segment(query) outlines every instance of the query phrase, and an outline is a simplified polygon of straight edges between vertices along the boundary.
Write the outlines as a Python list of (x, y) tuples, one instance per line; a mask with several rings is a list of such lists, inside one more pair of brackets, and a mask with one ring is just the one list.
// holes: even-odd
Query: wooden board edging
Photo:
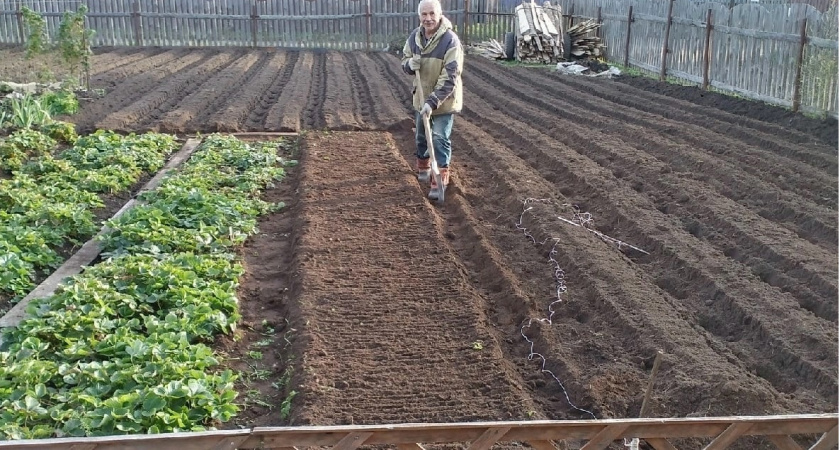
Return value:
[[(35, 299), (48, 297), (53, 294), (60, 284), (67, 278), (81, 273), (82, 269), (96, 259), (103, 249), (98, 237), (107, 231), (107, 227), (104, 227), (92, 237), (77, 251), (67, 259), (64, 263), (0, 318), (0, 328), (15, 327), (27, 316), (26, 309), (29, 303)], [(196, 139), (188, 139), (179, 151), (174, 154), (167, 162), (164, 167), (139, 190), (135, 196), (155, 188), (160, 184), (167, 173), (181, 164), (190, 157), (201, 141)], [(119, 210), (110, 219), (116, 219), (139, 203), (133, 197)]]

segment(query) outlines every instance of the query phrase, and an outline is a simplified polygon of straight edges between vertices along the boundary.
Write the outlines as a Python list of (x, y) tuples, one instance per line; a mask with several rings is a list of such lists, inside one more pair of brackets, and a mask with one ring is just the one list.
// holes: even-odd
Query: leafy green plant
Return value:
[(89, 77), (91, 49), (90, 45), (94, 32), (85, 27), (85, 17), (87, 6), (81, 3), (75, 12), (65, 12), (60, 23), (58, 35), (58, 46), (63, 60), (67, 63), (69, 71), (79, 76), (79, 85), (84, 85), (89, 91)]
[(21, 10), (24, 25), (27, 30), (26, 53), (27, 57), (31, 57), (35, 55), (42, 54), (46, 49), (47, 45), (46, 20), (39, 14), (24, 5)]
[(67, 144), (74, 145), (78, 137), (74, 124), (68, 122), (58, 121), (54, 121), (52, 122), (41, 126), (40, 131), (55, 140)]
[(11, 113), (9, 120), (9, 124), (16, 129), (28, 129), (50, 123), (53, 120), (48, 112), (42, 105), (37, 96), (30, 94), (26, 94), (19, 97), (9, 99), (8, 103)]
[(78, 112), (80, 106), (77, 98), (74, 92), (68, 89), (63, 89), (57, 91), (49, 90), (44, 92), (40, 97), (40, 102), (44, 109), (48, 111), (52, 116), (63, 115), (72, 115)]
[(19, 170), (27, 159), (34, 156), (40, 156), (48, 153), (53, 149), (56, 144), (55, 140), (39, 131), (26, 128), (13, 132), (10, 136), (4, 138), (0, 138), (0, 168), (11, 171)]

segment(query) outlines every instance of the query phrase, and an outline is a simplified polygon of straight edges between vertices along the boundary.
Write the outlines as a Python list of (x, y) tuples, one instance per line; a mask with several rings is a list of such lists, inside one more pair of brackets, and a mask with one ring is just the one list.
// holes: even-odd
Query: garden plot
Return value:
[[(468, 58), (465, 70), (465, 111), (455, 120), (453, 184), (444, 207), (430, 206), (412, 175), (411, 77), (402, 73), (397, 58), (385, 53), (285, 52), (274, 50), (152, 49), (97, 53), (91, 80), (106, 88), (105, 96), (85, 104), (74, 120), (81, 132), (110, 127), (123, 132), (174, 131), (185, 135), (223, 130), (303, 132), (299, 166), (287, 185), (265, 195), (289, 203), (284, 212), (262, 216), (259, 233), (245, 243), (241, 307), (249, 337), (218, 343), (250, 377), (251, 400), (232, 425), (329, 424), (496, 419), (636, 417), (657, 350), (665, 353), (648, 411), (650, 417), (834, 412), (837, 401), (837, 126), (835, 122), (787, 116), (774, 107), (707, 93), (701, 98), (659, 83), (573, 78), (535, 69), (505, 67), (484, 59)], [(744, 442), (742, 448), (762, 448), (763, 442)], [(266, 338), (277, 344), (265, 351)]]

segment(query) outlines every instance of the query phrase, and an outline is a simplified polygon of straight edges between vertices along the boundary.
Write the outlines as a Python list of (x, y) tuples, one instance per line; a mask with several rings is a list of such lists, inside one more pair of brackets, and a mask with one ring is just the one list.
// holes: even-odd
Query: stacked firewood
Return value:
[(506, 51), (503, 45), (494, 39), (490, 39), (490, 40), (473, 44), (469, 46), (469, 52), (475, 54), (491, 59), (507, 59)]
[(569, 59), (580, 59), (599, 58), (605, 54), (604, 50), (606, 47), (598, 36), (585, 36), (601, 26), (594, 20), (588, 20), (574, 25), (568, 29), (568, 36), (571, 42), (571, 54)]
[(531, 2), (525, 1), (515, 8), (517, 25), (514, 30), (517, 34), (517, 60), (522, 62), (537, 63), (552, 63), (561, 60), (563, 55), (563, 42), (562, 21), (557, 19), (562, 17), (559, 6), (545, 8), (538, 5), (532, 0)]

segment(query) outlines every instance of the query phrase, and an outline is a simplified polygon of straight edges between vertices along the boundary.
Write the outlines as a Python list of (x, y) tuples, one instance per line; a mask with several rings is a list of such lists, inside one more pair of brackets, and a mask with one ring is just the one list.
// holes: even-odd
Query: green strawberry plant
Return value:
[(94, 222), (94, 210), (104, 206), (99, 194), (124, 191), (139, 180), (143, 174), (157, 171), (164, 163), (164, 158), (175, 149), (176, 143), (173, 136), (153, 134), (121, 136), (116, 133), (101, 131), (77, 140), (72, 148), (58, 155), (50, 154), (56, 141), (36, 130), (20, 130), (5, 139), (0, 139), (0, 162), (11, 169), (12, 161), (17, 161), (12, 178), (0, 180), (0, 260), (5, 262), (0, 269), (0, 292), (11, 295), (14, 302), (32, 289), (38, 274), (55, 268), (62, 262), (54, 250), (60, 247), (70, 245), (77, 246), (96, 233), (100, 226)]
[[(158, 189), (143, 196), (145, 204), (109, 223), (114, 229), (105, 235), (106, 259), (65, 283), (54, 295), (28, 304), (29, 317), (17, 327), (0, 331), (0, 436), (10, 439), (202, 430), (231, 419), (238, 411), (234, 384), (237, 376), (224, 368), (209, 346), (216, 334), (234, 331), (239, 317), (236, 293), (243, 269), (232, 250), (256, 229), (256, 216), (279, 207), (258, 200), (259, 191), (283, 177), (283, 165), (294, 163), (277, 158), (275, 145), (249, 146), (233, 138), (215, 135), (208, 137), (182, 171), (166, 179)], [(92, 163), (91, 151), (78, 151), (76, 160)]]

